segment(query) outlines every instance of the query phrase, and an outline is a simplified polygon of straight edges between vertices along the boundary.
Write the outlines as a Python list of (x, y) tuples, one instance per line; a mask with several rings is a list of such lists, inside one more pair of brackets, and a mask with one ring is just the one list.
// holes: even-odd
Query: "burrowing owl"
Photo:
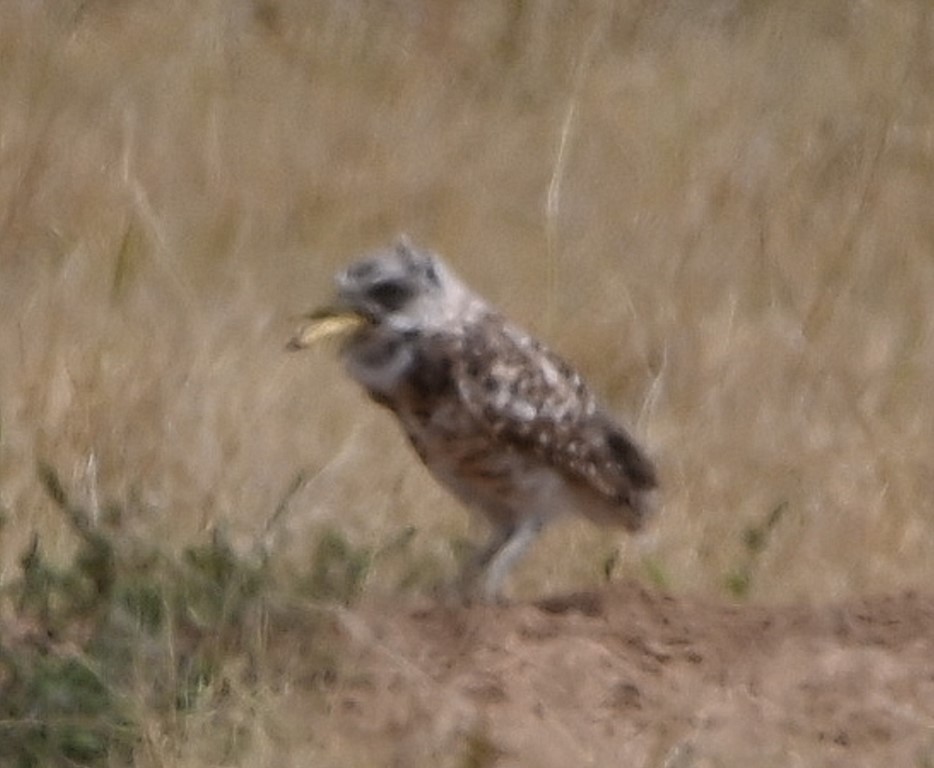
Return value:
[(619, 525), (633, 532), (641, 527), (649, 514), (648, 494), (657, 486), (654, 467), (628, 434), (600, 407), (588, 386), (571, 366), (535, 339), (508, 321), (462, 282), (437, 255), (417, 248), (403, 237), (392, 247), (361, 258), (337, 275), (335, 304), (310, 315), (311, 321), (290, 341), (290, 349), (303, 348), (314, 338), (346, 324), (342, 353), (349, 374), (380, 404), (392, 409), (421, 459), (436, 479), (468, 506), (485, 514), (493, 533), (465, 569), (464, 583), (487, 599), (498, 598), (507, 574), (547, 522), (571, 510), (599, 523)]

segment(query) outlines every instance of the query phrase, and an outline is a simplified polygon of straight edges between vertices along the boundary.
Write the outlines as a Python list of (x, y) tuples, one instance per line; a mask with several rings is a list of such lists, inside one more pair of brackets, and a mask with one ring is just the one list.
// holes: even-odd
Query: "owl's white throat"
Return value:
[(345, 365), (350, 376), (372, 393), (387, 397), (396, 392), (401, 382), (410, 370), (416, 357), (412, 342), (403, 334), (393, 332), (384, 328), (376, 328), (359, 336), (348, 344), (344, 351)]

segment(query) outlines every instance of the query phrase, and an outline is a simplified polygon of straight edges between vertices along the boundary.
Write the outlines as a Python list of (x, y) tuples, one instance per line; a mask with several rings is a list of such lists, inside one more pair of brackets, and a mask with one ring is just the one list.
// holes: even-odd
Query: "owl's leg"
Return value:
[(482, 581), (480, 585), (480, 594), (484, 600), (495, 601), (500, 598), (503, 585), (509, 573), (542, 530), (544, 519), (534, 515), (525, 518), (516, 526), (504, 531), (500, 531), (501, 536), (493, 539), (499, 539), (497, 546), (492, 547), (486, 560)]
[(458, 590), (463, 598), (469, 600), (476, 591), (477, 582), (486, 569), (489, 563), (513, 535), (516, 529), (514, 524), (505, 524), (495, 525), (487, 541), (471, 555), (463, 567), (458, 582)]

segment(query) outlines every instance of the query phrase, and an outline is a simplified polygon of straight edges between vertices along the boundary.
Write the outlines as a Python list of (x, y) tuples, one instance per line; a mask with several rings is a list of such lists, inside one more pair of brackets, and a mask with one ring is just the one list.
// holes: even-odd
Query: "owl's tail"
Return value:
[(602, 439), (597, 442), (597, 481), (609, 503), (599, 514), (588, 515), (604, 523), (620, 525), (631, 531), (640, 530), (653, 515), (655, 508), (655, 490), (659, 484), (654, 463), (638, 446), (626, 430), (601, 413), (597, 426)]

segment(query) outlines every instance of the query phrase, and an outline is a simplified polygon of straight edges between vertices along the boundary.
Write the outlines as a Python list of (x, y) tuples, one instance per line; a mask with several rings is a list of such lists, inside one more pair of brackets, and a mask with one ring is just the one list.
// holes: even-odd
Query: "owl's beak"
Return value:
[(302, 323), (287, 343), (286, 349), (290, 351), (297, 351), (305, 349), (323, 340), (334, 337), (345, 337), (372, 323), (371, 319), (357, 310), (338, 305), (333, 305), (317, 309), (304, 316)]

